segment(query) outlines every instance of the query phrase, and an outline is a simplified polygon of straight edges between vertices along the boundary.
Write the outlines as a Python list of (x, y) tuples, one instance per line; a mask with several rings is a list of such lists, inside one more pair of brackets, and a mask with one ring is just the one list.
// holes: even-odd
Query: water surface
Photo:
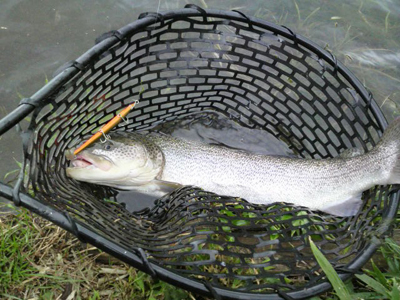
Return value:
[[(92, 46), (96, 37), (105, 32), (116, 29), (136, 20), (141, 12), (183, 8), (189, 1), (177, 0), (149, 0), (143, 1), (121, 0), (109, 1), (87, 0), (50, 0), (35, 1), (11, 0), (1, 0), (0, 5), (0, 100), (0, 118), (16, 108), (21, 98), (30, 96), (46, 83), (56, 69), (65, 63), (75, 59)], [(290, 0), (274, 1), (254, 0), (250, 1), (238, 0), (192, 0), (191, 3), (207, 8), (240, 10), (246, 14), (290, 27), (296, 32), (309, 38), (336, 55), (349, 69), (353, 71), (368, 89), (370, 89), (389, 121), (399, 114), (400, 96), (399, 88), (400, 84), (400, 2), (392, 0), (379, 0), (297, 1)], [(18, 168), (16, 161), (21, 161), (21, 144), (15, 130), (11, 130), (0, 139), (0, 153), (2, 160), (0, 167), (0, 179), (9, 172)]]

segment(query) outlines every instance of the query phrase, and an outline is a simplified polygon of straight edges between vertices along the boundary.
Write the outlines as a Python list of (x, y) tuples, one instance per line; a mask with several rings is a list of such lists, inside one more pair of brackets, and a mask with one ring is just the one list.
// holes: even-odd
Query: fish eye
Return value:
[(104, 146), (105, 151), (106, 150), (109, 150), (113, 147), (109, 144), (108, 144)]

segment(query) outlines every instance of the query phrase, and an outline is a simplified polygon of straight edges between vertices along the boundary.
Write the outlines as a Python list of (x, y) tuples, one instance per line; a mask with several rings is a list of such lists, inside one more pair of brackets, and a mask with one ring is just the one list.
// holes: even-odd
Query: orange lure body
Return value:
[(100, 138), (101, 136), (106, 134), (107, 133), (123, 120), (123, 119), (135, 106), (138, 102), (139, 101), (135, 101), (135, 102), (129, 105), (125, 108), (117, 115), (113, 118), (83, 144), (77, 149), (74, 151), (74, 155), (76, 155), (83, 150)]

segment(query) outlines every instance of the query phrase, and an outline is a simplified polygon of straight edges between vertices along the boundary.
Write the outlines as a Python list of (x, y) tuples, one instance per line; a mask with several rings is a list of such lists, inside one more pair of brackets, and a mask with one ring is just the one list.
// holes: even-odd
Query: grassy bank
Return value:
[[(49, 222), (35, 215), (24, 209), (17, 209), (14, 214), (0, 212), (0, 299), (58, 299), (62, 300), (85, 299), (205, 299), (160, 281), (154, 281), (146, 274), (138, 271), (100, 251), (88, 244), (84, 244), (70, 234)], [(375, 259), (379, 259), (379, 269), (373, 261), (367, 265), (368, 270), (364, 270), (364, 274), (345, 284), (346, 291), (350, 298), (345, 299), (396, 299), (400, 281), (400, 248), (392, 239), (387, 239)], [(339, 299), (337, 291), (312, 299)]]
[(100, 251), (88, 244), (84, 244), (64, 230), (43, 219), (32, 214), (25, 209), (18, 209), (14, 214), (0, 213), (0, 299), (58, 299), (62, 300), (85, 299), (200, 299), (187, 292), (160, 281), (154, 281), (146, 274), (136, 270)]

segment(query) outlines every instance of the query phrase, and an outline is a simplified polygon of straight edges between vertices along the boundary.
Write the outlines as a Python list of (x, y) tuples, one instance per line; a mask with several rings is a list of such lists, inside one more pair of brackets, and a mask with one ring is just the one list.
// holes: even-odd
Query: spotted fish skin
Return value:
[(149, 139), (159, 146), (165, 157), (165, 164), (160, 179), (166, 181), (179, 183), (183, 185), (194, 185), (221, 195), (240, 197), (250, 202), (260, 204), (269, 204), (275, 202), (286, 202), (343, 216), (355, 214), (361, 203), (361, 192), (375, 185), (386, 183), (385, 169), (390, 164), (389, 160), (383, 164), (375, 160), (376, 152), (349, 158), (341, 158), (318, 160), (259, 155), (217, 146), (185, 141), (166, 136), (150, 135)]
[[(194, 185), (218, 194), (242, 198), (250, 202), (260, 204), (269, 204), (275, 202), (285, 202), (341, 216), (348, 216), (355, 215), (362, 203), (361, 196), (362, 192), (376, 185), (396, 184), (400, 183), (400, 117), (388, 127), (378, 145), (370, 151), (364, 154), (357, 154), (329, 159), (305, 159), (262, 155), (224, 147), (183, 140), (162, 134), (152, 133), (145, 135), (136, 133), (112, 134), (112, 140), (119, 147), (135, 147), (138, 143), (144, 145), (154, 165), (161, 166), (154, 180), (178, 183), (182, 185)], [(129, 189), (129, 181), (125, 187)]]

